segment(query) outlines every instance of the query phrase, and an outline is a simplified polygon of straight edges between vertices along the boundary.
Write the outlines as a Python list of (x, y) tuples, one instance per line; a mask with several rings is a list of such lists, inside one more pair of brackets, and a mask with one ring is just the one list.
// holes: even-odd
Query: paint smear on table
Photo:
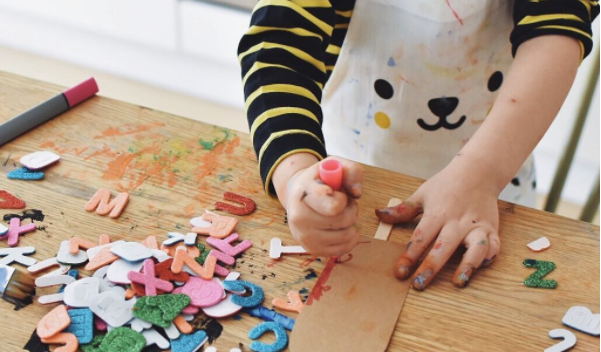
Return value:
[[(181, 138), (169, 136), (166, 132), (166, 124), (161, 122), (154, 122), (136, 125), (128, 125), (107, 128), (100, 134), (94, 133), (84, 142), (61, 138), (43, 141), (39, 146), (43, 149), (50, 149), (68, 159), (69, 153), (80, 159), (94, 163), (96, 167), (65, 171), (61, 176), (84, 181), (90, 177), (83, 174), (100, 167), (102, 180), (111, 181), (108, 186), (120, 192), (131, 192), (138, 189), (148, 181), (154, 186), (173, 188), (180, 182), (192, 184), (193, 190), (188, 199), (190, 203), (180, 204), (186, 217), (198, 212), (206, 201), (206, 187), (227, 183), (230, 191), (245, 193), (251, 188), (256, 188), (253, 172), (236, 168), (236, 164), (245, 159), (254, 160), (254, 154), (251, 148), (246, 147), (241, 157), (239, 153), (233, 154), (241, 144), (241, 140), (236, 133), (224, 128), (215, 126), (204, 129), (198, 136)], [(56, 131), (50, 131), (53, 137), (59, 135), (58, 126)]]
[(110, 127), (103, 131), (101, 135), (95, 136), (94, 139), (102, 139), (112, 137), (126, 136), (148, 131), (154, 128), (167, 126), (161, 122), (153, 122), (153, 123), (142, 125), (131, 125), (127, 124), (123, 126), (119, 127)]

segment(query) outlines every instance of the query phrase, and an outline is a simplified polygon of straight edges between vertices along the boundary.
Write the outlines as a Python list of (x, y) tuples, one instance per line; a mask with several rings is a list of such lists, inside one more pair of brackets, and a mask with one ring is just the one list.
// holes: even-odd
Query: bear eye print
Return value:
[(487, 87), (490, 92), (494, 92), (498, 90), (502, 84), (503, 80), (503, 76), (502, 72), (499, 71), (495, 71), (489, 78)]
[[(379, 97), (383, 99), (388, 100), (392, 98), (394, 94), (394, 90), (391, 84), (387, 80), (381, 79), (377, 79), (374, 83), (374, 89), (376, 93)], [(374, 114), (374, 118), (376, 125), (383, 129), (388, 129), (391, 123), (390, 119), (386, 113), (379, 111)]]

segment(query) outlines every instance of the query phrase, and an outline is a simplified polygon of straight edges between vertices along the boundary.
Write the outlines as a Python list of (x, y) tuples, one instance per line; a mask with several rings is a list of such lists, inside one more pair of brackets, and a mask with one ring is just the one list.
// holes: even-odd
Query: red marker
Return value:
[(322, 181), (336, 191), (340, 191), (342, 189), (343, 169), (342, 164), (338, 160), (332, 159), (327, 159), (329, 160), (322, 161), (319, 166), (319, 176)]

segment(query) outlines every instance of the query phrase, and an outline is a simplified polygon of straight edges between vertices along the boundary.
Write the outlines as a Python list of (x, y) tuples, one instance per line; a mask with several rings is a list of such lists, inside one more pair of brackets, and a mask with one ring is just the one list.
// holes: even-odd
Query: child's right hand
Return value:
[(288, 223), (292, 234), (309, 253), (318, 256), (337, 256), (347, 253), (353, 249), (359, 237), (355, 227), (359, 208), (355, 199), (360, 198), (362, 193), (363, 169), (361, 165), (345, 159), (333, 157), (342, 163), (344, 171), (343, 182), (343, 191), (337, 192), (319, 180), (319, 163), (314, 163), (308, 167), (299, 169), (288, 180), (284, 199), (280, 196), (280, 200), (287, 210)]

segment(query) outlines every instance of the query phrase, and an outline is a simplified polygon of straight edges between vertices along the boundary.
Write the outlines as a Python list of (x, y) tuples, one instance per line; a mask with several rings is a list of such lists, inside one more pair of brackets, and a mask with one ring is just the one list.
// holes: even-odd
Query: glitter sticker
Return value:
[(558, 285), (557, 281), (553, 280), (542, 280), (545, 276), (556, 268), (555, 263), (548, 261), (540, 261), (532, 259), (524, 259), (523, 265), (529, 268), (534, 268), (538, 269), (523, 282), (528, 287), (538, 288), (555, 289)]
[(233, 193), (229, 192), (225, 192), (223, 195), (224, 199), (233, 202), (239, 203), (243, 205), (243, 207), (235, 206), (227, 203), (221, 202), (215, 202), (215, 209), (225, 211), (231, 214), (236, 215), (242, 216), (252, 214), (256, 209), (256, 203), (250, 198)]

